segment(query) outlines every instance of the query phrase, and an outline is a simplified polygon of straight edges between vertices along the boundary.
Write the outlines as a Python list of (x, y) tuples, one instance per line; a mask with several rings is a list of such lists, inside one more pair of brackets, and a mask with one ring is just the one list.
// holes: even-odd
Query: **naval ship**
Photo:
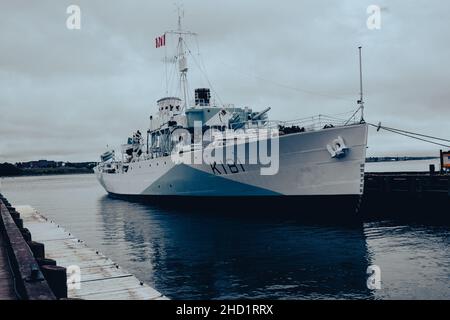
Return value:
[(363, 118), (364, 105), (361, 86), (361, 97), (355, 112), (347, 119), (321, 115), (312, 117), (286, 121), (269, 120), (270, 107), (258, 111), (246, 106), (224, 105), (213, 100), (210, 88), (199, 88), (194, 90), (194, 97), (191, 101), (187, 77), (188, 70), (187, 59), (190, 51), (184, 38), (197, 35), (182, 29), (180, 16), (177, 28), (156, 39), (156, 47), (166, 46), (166, 36), (174, 36), (176, 47), (175, 55), (169, 59), (178, 74), (178, 92), (182, 97), (171, 95), (159, 99), (156, 104), (156, 112), (149, 117), (150, 122), (148, 130), (143, 134), (138, 130), (119, 150), (109, 150), (101, 155), (101, 160), (95, 169), (97, 179), (110, 196), (145, 199), (153, 201), (170, 203), (176, 200), (215, 200), (218, 205), (229, 199), (231, 203), (242, 200), (271, 204), (277, 201), (285, 204), (295, 202), (298, 207), (315, 207), (350, 208), (353, 213), (357, 210), (363, 191), (368, 127)]

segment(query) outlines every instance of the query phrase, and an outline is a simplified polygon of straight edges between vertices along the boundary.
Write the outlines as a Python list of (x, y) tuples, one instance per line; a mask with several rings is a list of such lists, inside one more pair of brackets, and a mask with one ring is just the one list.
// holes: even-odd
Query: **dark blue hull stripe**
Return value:
[(160, 195), (215, 196), (257, 196), (280, 195), (279, 193), (266, 189), (238, 182), (224, 178), (219, 175), (210, 174), (183, 164), (176, 166), (144, 190), (143, 195)]

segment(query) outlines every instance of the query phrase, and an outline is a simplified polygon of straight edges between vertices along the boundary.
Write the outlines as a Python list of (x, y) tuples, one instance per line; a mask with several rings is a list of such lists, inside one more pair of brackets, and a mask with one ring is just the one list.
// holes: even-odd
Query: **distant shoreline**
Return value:
[[(44, 161), (52, 164), (54, 166), (44, 167), (37, 167), (29, 166), (30, 163), (19, 163), (15, 164), (7, 163), (0, 163), (0, 177), (12, 177), (35, 176), (69, 175), (82, 174), (93, 174), (94, 172), (93, 168), (95, 164), (94, 162), (74, 163), (65, 163), (63, 166), (60, 162), (56, 167), (56, 163), (51, 161), (41, 160), (40, 162)], [(421, 161), (439, 159), (439, 157), (401, 157), (398, 156), (394, 157), (370, 157), (366, 158), (366, 163), (394, 162), (407, 161)]]
[(80, 175), (82, 174), (87, 175), (94, 174), (93, 170), (84, 171), (86, 170), (77, 170), (75, 171), (65, 172), (61, 171), (43, 172), (24, 172), (20, 174), (10, 175), (6, 175), (0, 174), (0, 178), (15, 178), (24, 177), (43, 176), (47, 176), (68, 175)]
[(370, 157), (366, 158), (366, 163), (379, 162), (388, 162), (407, 161), (414, 161), (431, 160), (438, 159), (440, 158), (435, 156), (421, 157), (402, 157), (399, 156), (395, 157)]
[(55, 167), (21, 167), (17, 165), (6, 163), (0, 164), (0, 177), (12, 177), (33, 176), (56, 175), (62, 175), (85, 174), (92, 174), (94, 173), (92, 165), (86, 165), (72, 164), (63, 166)]

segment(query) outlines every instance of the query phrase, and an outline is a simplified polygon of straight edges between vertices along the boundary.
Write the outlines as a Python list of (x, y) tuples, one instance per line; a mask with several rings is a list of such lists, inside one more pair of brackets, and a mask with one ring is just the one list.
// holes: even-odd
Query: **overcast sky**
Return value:
[[(186, 28), (198, 33), (200, 51), (210, 82), (222, 102), (261, 109), (271, 105), (271, 119), (285, 120), (321, 114), (337, 114), (354, 109), (359, 90), (358, 45), (364, 46), (364, 77), (367, 121), (448, 138), (450, 125), (450, 41), (450, 1), (392, 1), (336, 0), (248, 1), (184, 0)], [(155, 0), (149, 1), (63, 0), (43, 1), (1, 0), (0, 5), (0, 162), (45, 159), (76, 161), (96, 161), (107, 145), (118, 146), (136, 129), (147, 130), (149, 114), (155, 113), (155, 101), (165, 95), (165, 69), (162, 60), (166, 50), (154, 48), (154, 37), (176, 27), (176, 10), (171, 1)], [(370, 130), (368, 155), (402, 155), (437, 154), (439, 148), (390, 134)], [(70, 30), (66, 28), (67, 6), (77, 4), (81, 9), (81, 30)], [(380, 30), (369, 30), (366, 25), (368, 16), (366, 9), (371, 3), (382, 7)], [(209, 86), (191, 59), (190, 88)], [(194, 40), (190, 47), (200, 62)]]

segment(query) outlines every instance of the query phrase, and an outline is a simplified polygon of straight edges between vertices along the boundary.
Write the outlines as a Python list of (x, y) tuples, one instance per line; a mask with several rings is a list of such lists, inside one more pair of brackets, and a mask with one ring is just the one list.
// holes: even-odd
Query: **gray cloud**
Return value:
[[(258, 107), (272, 106), (271, 117), (280, 120), (305, 117), (317, 114), (335, 114), (354, 109), (359, 87), (358, 76), (357, 45), (364, 45), (364, 70), (367, 120), (448, 138), (450, 73), (448, 67), (450, 28), (450, 3), (442, 1), (377, 1), (383, 9), (381, 30), (371, 31), (366, 28), (366, 8), (374, 1), (226, 1), (185, 0), (185, 26), (198, 33), (201, 54), (211, 82), (223, 102)], [(119, 145), (133, 130), (146, 128), (149, 114), (155, 112), (155, 101), (164, 95), (165, 85), (163, 60), (164, 49), (154, 49), (154, 37), (176, 26), (175, 7), (168, 1), (137, 1), (115, 2), (96, 0), (76, 1), (82, 11), (82, 30), (72, 32), (65, 27), (66, 9), (73, 1), (1, 1), (0, 9), (0, 161), (18, 161), (42, 158), (77, 161), (96, 159), (107, 145)], [(371, 131), (369, 141), (369, 155), (400, 154), (434, 154), (438, 148), (403, 138)], [(209, 85), (191, 60), (190, 88)], [(190, 42), (190, 48), (198, 60), (196, 42)]]

